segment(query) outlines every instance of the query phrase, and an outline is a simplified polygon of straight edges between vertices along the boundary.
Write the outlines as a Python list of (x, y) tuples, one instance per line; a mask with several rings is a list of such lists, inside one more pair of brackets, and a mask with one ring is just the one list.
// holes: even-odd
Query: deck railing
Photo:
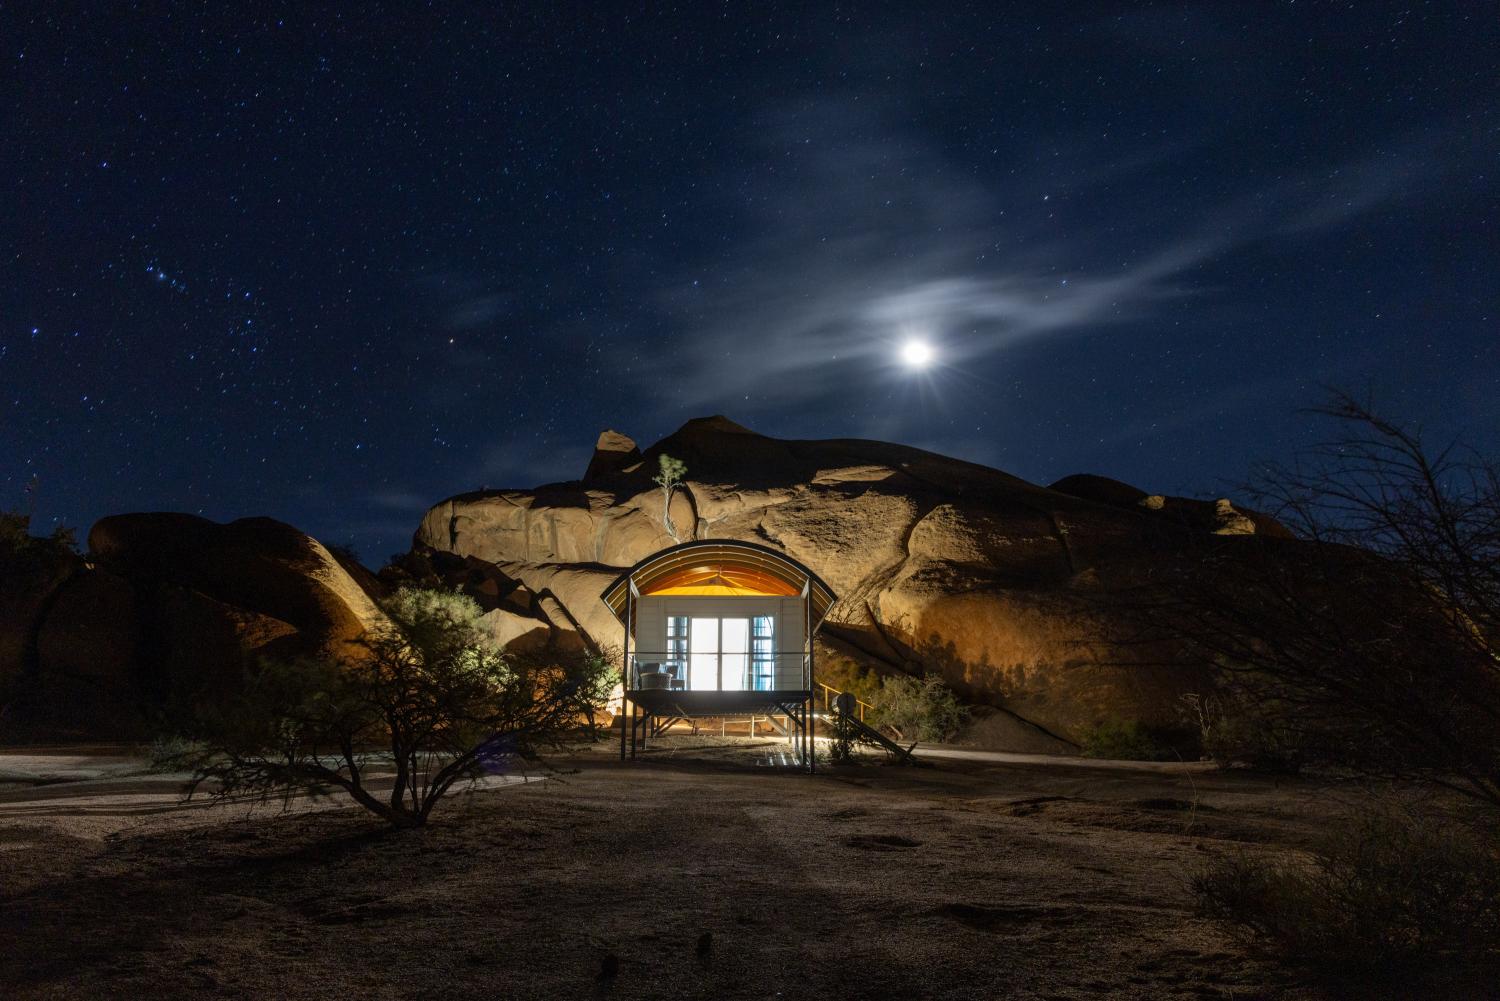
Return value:
[[(627, 691), (640, 690), (641, 668), (646, 665), (659, 665), (666, 668), (671, 678), (681, 684), (671, 686), (681, 690), (712, 691), (810, 691), (811, 658), (807, 652), (801, 649), (792, 651), (722, 652), (693, 654), (680, 651), (631, 651), (625, 687)], [(716, 684), (711, 688), (689, 688), (689, 665), (710, 657)], [(738, 674), (742, 684), (737, 687), (725, 685), (726, 675)], [(757, 686), (757, 682), (769, 678), (770, 687)], [(794, 684), (784, 683), (789, 675), (797, 680)]]
[[(789, 663), (801, 664), (801, 681), (795, 690), (807, 690), (809, 659), (805, 650), (778, 650), (771, 654), (729, 653), (688, 653), (685, 659), (679, 651), (649, 650), (633, 650), (630, 654), (630, 676), (625, 690), (640, 690), (640, 668), (648, 663), (679, 666), (673, 677), (682, 682), (682, 690), (696, 690), (700, 692), (772, 692), (790, 689), (777, 683)], [(722, 685), (724, 674), (724, 657), (744, 660), (744, 668), (734, 667), (735, 671), (744, 671), (745, 686), (738, 689), (687, 689), (687, 664), (694, 657), (714, 657), (715, 676)], [(817, 681), (816, 701), (822, 703), (824, 713), (831, 713), (836, 698), (844, 693), (828, 684)], [(772, 686), (767, 689), (753, 689), (755, 663), (767, 663), (771, 669)], [(874, 706), (860, 698), (855, 698), (855, 715), (861, 723), (868, 719), (868, 714), (874, 713)]]
[[(844, 693), (818, 681), (817, 686), (820, 691), (825, 712), (832, 711), (834, 700)], [(874, 706), (855, 697), (855, 701), (857, 717), (860, 722), (866, 722), (866, 711), (874, 712)]]

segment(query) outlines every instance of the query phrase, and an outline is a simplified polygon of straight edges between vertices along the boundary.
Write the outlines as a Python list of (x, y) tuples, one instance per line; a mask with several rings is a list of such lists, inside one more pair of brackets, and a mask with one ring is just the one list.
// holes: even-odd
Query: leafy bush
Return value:
[(1155, 731), (1138, 721), (1107, 720), (1083, 731), (1079, 736), (1079, 742), (1083, 755), (1094, 758), (1126, 760), (1163, 760), (1172, 756), (1171, 750), (1160, 741)]
[[(50, 593), (80, 567), (74, 529), (59, 525), (46, 536), (31, 535), (31, 515), (18, 511), (0, 510), (0, 604), (18, 608), (30, 608), (39, 597)], [(6, 741), (45, 739), (55, 711), (63, 705), (58, 721), (67, 725), (78, 721), (81, 705), (51, 700), (38, 670), (37, 634), (19, 629), (14, 633), (15, 654), (19, 656), (19, 669), (0, 677), (0, 724)], [(50, 735), (55, 741), (62, 731)]]
[(1477, 961), (1500, 958), (1500, 862), (1492, 843), (1445, 819), (1397, 809), (1371, 809), (1340, 828), (1338, 836), (1309, 858), (1276, 860), (1240, 855), (1222, 860), (1194, 876), (1191, 885), (1202, 913), (1233, 924), (1291, 958), (1328, 965), (1379, 967), (1426, 961), (1445, 956)]
[(618, 648), (607, 645), (599, 648), (585, 648), (569, 653), (537, 653), (508, 655), (511, 663), (535, 672), (559, 671), (578, 685), (574, 696), (580, 713), (584, 716), (590, 738), (597, 741), (599, 737), (597, 712), (619, 695), (621, 685), (620, 668), (620, 654)]
[(967, 718), (969, 712), (937, 673), (928, 673), (921, 679), (904, 675), (883, 678), (871, 723), (892, 730), (899, 738), (940, 742), (954, 737)]
[(1263, 772), (1294, 775), (1301, 770), (1306, 756), (1302, 729), (1290, 726), (1273, 715), (1251, 712), (1226, 717), (1204, 738), (1203, 752), (1223, 769), (1239, 765)]
[[(579, 718), (592, 712), (610, 687), (600, 676), (612, 670), (603, 658), (507, 659), (497, 648), (474, 601), (460, 593), (405, 588), (381, 603), (391, 625), (362, 641), (360, 654), (341, 661), (322, 659), (264, 663), (230, 702), (207, 710), (203, 719), (204, 751), (196, 758), (194, 786), (209, 781), (219, 796), (288, 794), (299, 791), (341, 790), (395, 827), (424, 825), (433, 807), (456, 782), (477, 779), (516, 758), (529, 758), (576, 728)], [(369, 784), (371, 770), (395, 772), (390, 794), (376, 793)]]

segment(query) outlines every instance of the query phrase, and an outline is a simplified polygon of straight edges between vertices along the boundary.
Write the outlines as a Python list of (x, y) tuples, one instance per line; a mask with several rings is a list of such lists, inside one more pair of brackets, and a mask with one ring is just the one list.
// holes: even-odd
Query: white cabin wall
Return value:
[(805, 646), (805, 600), (800, 598), (779, 598), (776, 647), (778, 653), (776, 673), (776, 686), (778, 690), (800, 690), (805, 686), (803, 653)]
[(636, 599), (636, 632), (633, 644), (636, 663), (661, 662), (665, 660), (666, 642), (666, 615), (664, 604), (668, 598), (645, 596)]

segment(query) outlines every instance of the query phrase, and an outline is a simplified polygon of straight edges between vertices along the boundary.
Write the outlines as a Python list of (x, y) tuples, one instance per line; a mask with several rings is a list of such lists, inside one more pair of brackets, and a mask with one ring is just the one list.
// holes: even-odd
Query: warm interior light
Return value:
[(674, 571), (658, 578), (642, 588), (642, 595), (759, 596), (796, 596), (799, 592), (792, 584), (769, 574), (745, 568), (734, 568), (719, 566), (701, 566)]

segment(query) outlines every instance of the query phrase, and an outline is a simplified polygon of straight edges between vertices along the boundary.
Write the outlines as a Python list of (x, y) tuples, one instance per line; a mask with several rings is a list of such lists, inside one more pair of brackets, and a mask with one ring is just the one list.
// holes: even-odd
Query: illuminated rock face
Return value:
[(623, 569), (672, 542), (661, 521), (662, 492), (650, 481), (663, 452), (686, 462), (687, 478), (674, 499), (672, 517), (684, 539), (731, 538), (771, 545), (814, 569), (839, 595), (823, 633), (841, 653), (909, 670), (936, 669), (973, 698), (998, 704), (1056, 733), (1069, 734), (1108, 717), (1168, 722), (1177, 715), (1176, 698), (1202, 679), (1146, 665), (1139, 652), (1115, 649), (1084, 595), (1102, 579), (1128, 579), (1160, 556), (1161, 538), (1215, 530), (1256, 531), (1258, 522), (1226, 505), (1202, 527), (1181, 516), (1203, 502), (1174, 500), (1155, 512), (1136, 502), (1147, 495), (1123, 484), (1108, 498), (1041, 487), (993, 469), (898, 445), (856, 440), (792, 441), (767, 438), (720, 417), (696, 420), (639, 455), (618, 446), (623, 437), (607, 431), (583, 481), (526, 489), (454, 496), (428, 511), (415, 535), (417, 553), (444, 553), (492, 566), (505, 580), (558, 601), (585, 640), (618, 645), (621, 630), (598, 596)]

